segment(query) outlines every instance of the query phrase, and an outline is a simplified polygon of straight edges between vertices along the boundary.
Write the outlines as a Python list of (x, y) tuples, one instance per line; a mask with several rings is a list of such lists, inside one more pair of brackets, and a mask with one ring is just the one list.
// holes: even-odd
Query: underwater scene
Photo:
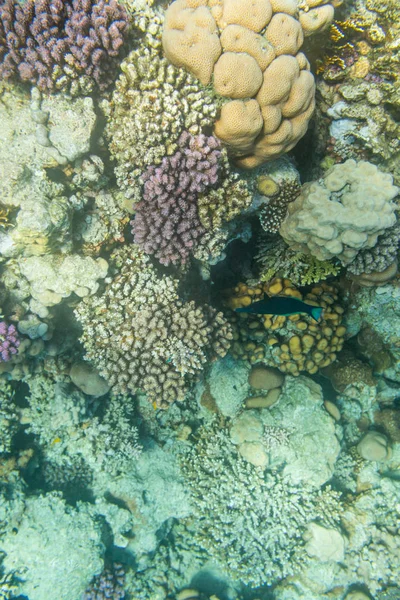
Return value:
[(400, 0), (0, 0), (0, 600), (400, 600), (400, 193)]

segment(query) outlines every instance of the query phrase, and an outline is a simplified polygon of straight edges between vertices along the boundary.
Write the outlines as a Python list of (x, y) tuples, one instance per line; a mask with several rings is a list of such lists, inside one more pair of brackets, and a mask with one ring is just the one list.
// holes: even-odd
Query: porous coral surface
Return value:
[(336, 257), (345, 265), (351, 263), (360, 250), (374, 247), (380, 235), (395, 224), (396, 220), (394, 200), (399, 190), (393, 183), (392, 176), (382, 172), (374, 165), (365, 161), (357, 162), (350, 158), (344, 163), (335, 165), (319, 181), (304, 185), (300, 196), (288, 206), (288, 214), (279, 231), (284, 239), (292, 249), (308, 253), (320, 260), (330, 259)]
[(119, 263), (120, 271), (109, 285), (103, 295), (79, 306), (76, 312), (77, 317), (83, 326), (82, 342), (86, 350), (87, 358), (91, 360), (116, 392), (135, 392), (141, 389), (156, 406), (165, 407), (176, 400), (183, 400), (193, 378), (213, 355), (223, 356), (229, 348), (231, 336), (230, 328), (222, 314), (209, 306), (198, 307), (193, 301), (182, 303), (177, 294), (178, 280), (165, 276), (159, 279), (153, 267), (140, 251), (126, 248), (113, 258)]
[(16, 77), (33, 84), (45, 91), (67, 90), (73, 93), (89, 93), (95, 86), (102, 90), (106, 89), (115, 78), (115, 70), (128, 29), (128, 20), (126, 9), (115, 0), (107, 3), (102, 0), (56, 0), (48, 2), (44, 0), (31, 0), (22, 4), (12, 0), (7, 0), (0, 8), (0, 77), (5, 78)]
[(344, 309), (339, 305), (337, 289), (323, 282), (303, 295), (289, 280), (277, 278), (265, 283), (252, 286), (241, 283), (232, 290), (227, 292), (227, 305), (233, 309), (249, 306), (266, 295), (272, 297), (291, 297), (299, 299), (310, 305), (323, 307), (322, 317), (316, 322), (310, 316), (301, 314), (281, 315), (240, 313), (233, 316), (234, 328), (232, 351), (233, 355), (254, 363), (261, 362), (277, 367), (280, 371), (296, 375), (303, 371), (313, 374), (317, 373), (318, 369), (327, 366), (336, 359), (336, 352), (342, 350), (346, 328), (341, 324)]
[(305, 36), (324, 30), (333, 19), (333, 6), (326, 3), (303, 3), (299, 11), (296, 3), (271, 3), (267, 0), (239, 3), (231, 0), (209, 1), (194, 5), (186, 0), (175, 0), (166, 11), (162, 42), (165, 55), (176, 66), (184, 67), (198, 78), (205, 85), (212, 83), (217, 94), (225, 99), (215, 126), (215, 133), (226, 145), (231, 154), (239, 158), (239, 165), (250, 168), (277, 157), (291, 149), (306, 132), (308, 122), (314, 109), (314, 79), (309, 69), (309, 64), (304, 54), (299, 52)]

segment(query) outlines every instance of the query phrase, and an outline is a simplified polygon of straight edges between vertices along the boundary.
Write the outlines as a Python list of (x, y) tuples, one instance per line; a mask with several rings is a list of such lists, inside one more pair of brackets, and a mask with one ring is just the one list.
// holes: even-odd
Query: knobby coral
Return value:
[(109, 599), (116, 600), (123, 600), (126, 596), (125, 589), (125, 570), (122, 564), (117, 563), (113, 563), (110, 567), (106, 567), (101, 574), (95, 577), (88, 588), (85, 592), (82, 600), (105, 600)]
[(187, 0), (175, 0), (166, 11), (162, 41), (165, 54), (174, 65), (185, 68), (197, 77), (205, 85), (212, 83), (216, 93), (224, 100), (214, 132), (227, 146), (232, 155), (238, 157), (240, 165), (250, 168), (277, 157), (291, 149), (304, 134), (314, 108), (314, 79), (305, 56), (300, 51), (305, 35), (310, 35), (327, 27), (333, 18), (333, 7), (324, 0), (303, 3), (299, 12), (295, 2), (271, 2), (267, 0), (248, 1), (208, 0), (194, 3)]
[(177, 291), (178, 281), (166, 275), (160, 279), (146, 256), (132, 246), (115, 252), (113, 259), (119, 270), (102, 296), (81, 303), (76, 310), (76, 315), (83, 327), (82, 341), (89, 359), (117, 393), (144, 391), (150, 401), (163, 408), (175, 400), (183, 400), (195, 376), (202, 370), (209, 359), (216, 355), (223, 356), (228, 350), (232, 336), (230, 327), (222, 315), (208, 305), (198, 306), (192, 301), (184, 303), (180, 301)]
[(199, 219), (197, 201), (198, 195), (215, 186), (219, 178), (219, 165), (221, 154), (217, 138), (202, 135), (192, 136), (185, 132), (179, 137), (179, 149), (172, 157), (165, 157), (159, 167), (151, 166), (143, 173), (144, 187), (143, 199), (136, 206), (135, 218), (132, 223), (135, 242), (149, 254), (154, 254), (163, 265), (186, 263), (190, 252), (195, 248), (205, 231)]
[(101, 90), (106, 89), (115, 78), (116, 68), (123, 44), (128, 32), (128, 18), (125, 8), (115, 0), (36, 0), (29, 0), (23, 4), (13, 0), (7, 0), (0, 8), (0, 76), (4, 78), (17, 77), (23, 81), (27, 81), (46, 91), (68, 90), (72, 93), (89, 92), (96, 86)]
[(387, 229), (393, 226), (396, 220), (394, 199), (400, 189), (393, 185), (392, 176), (379, 170), (376, 166), (368, 162), (349, 159), (344, 163), (335, 165), (318, 181), (304, 184), (300, 195), (296, 200), (288, 205), (288, 214), (280, 229), (280, 233), (291, 249), (314, 255), (319, 260), (327, 260), (336, 257), (345, 265), (351, 263), (361, 249), (369, 249), (376, 245), (379, 236)]
[(0, 362), (6, 362), (11, 359), (13, 355), (17, 354), (20, 341), (17, 330), (14, 325), (7, 325), (5, 321), (0, 321)]
[(102, 106), (107, 118), (106, 135), (109, 140), (109, 149), (117, 164), (115, 170), (118, 184), (125, 193), (136, 202), (140, 197), (139, 177), (148, 166), (160, 164), (164, 156), (170, 156), (178, 149), (178, 140), (182, 132), (186, 130), (193, 135), (199, 134), (203, 127), (211, 127), (216, 114), (216, 105), (209, 90), (203, 88), (193, 76), (183, 70), (172, 65), (154, 48), (149, 46), (143, 41), (139, 47), (131, 52), (121, 64), (121, 73), (116, 83), (115, 90), (110, 101), (104, 100)]
[(341, 323), (344, 310), (338, 303), (338, 294), (335, 287), (324, 283), (314, 287), (304, 295), (287, 279), (275, 279), (267, 283), (250, 286), (241, 283), (228, 293), (227, 305), (233, 309), (244, 306), (248, 306), (254, 301), (261, 299), (265, 293), (269, 296), (288, 296), (303, 300), (308, 304), (323, 307), (323, 314), (317, 323), (308, 316), (295, 314), (289, 316), (263, 315), (241, 313), (234, 316), (234, 341), (232, 345), (232, 353), (234, 357), (248, 360), (252, 363), (263, 362), (271, 366), (277, 367), (280, 371), (298, 376), (301, 370), (313, 374), (321, 368), (330, 365), (336, 358), (336, 354), (343, 346), (346, 329)]

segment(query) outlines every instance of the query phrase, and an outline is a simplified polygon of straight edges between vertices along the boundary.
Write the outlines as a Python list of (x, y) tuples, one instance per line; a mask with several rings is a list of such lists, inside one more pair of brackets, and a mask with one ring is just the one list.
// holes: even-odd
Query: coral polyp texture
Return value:
[(139, 178), (147, 166), (160, 164), (164, 156), (170, 156), (177, 150), (179, 137), (184, 130), (188, 131), (193, 135), (199, 134), (204, 127), (211, 127), (216, 115), (216, 105), (211, 93), (200, 85), (196, 78), (182, 69), (169, 64), (159, 51), (143, 42), (139, 48), (131, 52), (121, 64), (121, 74), (116, 83), (115, 90), (110, 101), (105, 101), (102, 106), (107, 118), (106, 135), (109, 140), (109, 149), (117, 164), (115, 170), (118, 184), (130, 198), (138, 201), (141, 192)]
[(199, 306), (193, 301), (183, 303), (177, 294), (178, 281), (166, 276), (159, 278), (154, 268), (142, 252), (133, 248), (126, 247), (114, 254), (114, 262), (119, 265), (119, 272), (108, 286), (103, 295), (81, 303), (76, 310), (76, 315), (83, 327), (82, 342), (86, 351), (86, 358), (91, 360), (116, 393), (144, 391), (150, 401), (163, 408), (176, 400), (183, 400), (192, 382), (212, 357), (226, 355), (232, 336), (231, 329), (223, 315), (208, 305)]
[(125, 589), (125, 572), (124, 567), (120, 564), (116, 563), (108, 567), (106, 567), (100, 575), (96, 576), (84, 594), (81, 600), (123, 600), (126, 596)]
[(220, 144), (216, 138), (202, 135), (193, 136), (184, 131), (178, 141), (179, 149), (172, 157), (164, 157), (160, 166), (150, 166), (143, 174), (144, 187), (143, 198), (135, 207), (135, 216), (132, 225), (135, 242), (149, 254), (153, 254), (163, 264), (183, 264), (187, 261), (190, 251), (194, 250), (205, 231), (199, 219), (197, 201), (198, 195), (215, 186), (219, 178), (219, 164), (221, 156)]
[(285, 2), (224, 0), (202, 0), (194, 3), (189, 0), (175, 0), (166, 11), (162, 40), (165, 55), (174, 65), (185, 68), (205, 85), (213, 84), (215, 92), (224, 100), (214, 132), (226, 145), (231, 154), (237, 158), (240, 166), (250, 168), (277, 157), (291, 149), (305, 133), (315, 105), (314, 96), (315, 87), (309, 64), (304, 54), (299, 51), (303, 43), (304, 37), (325, 29), (333, 19), (334, 8), (323, 0), (302, 3), (300, 9), (296, 1)]
[(20, 343), (18, 332), (13, 324), (9, 325), (4, 321), (0, 321), (0, 363), (9, 361), (13, 355), (17, 354)]
[(123, 45), (128, 33), (128, 18), (125, 8), (115, 0), (106, 1), (102, 0), (29, 0), (23, 4), (13, 0), (7, 0), (0, 6), (0, 77), (5, 78), (16, 78), (36, 85), (43, 91), (65, 90), (74, 94), (90, 92), (96, 87), (103, 91), (114, 81)]
[(314, 287), (309, 292), (302, 294), (288, 279), (278, 279), (251, 287), (241, 283), (228, 293), (227, 305), (232, 309), (251, 305), (255, 301), (262, 299), (265, 294), (276, 297), (280, 296), (297, 298), (309, 304), (323, 308), (322, 316), (317, 322), (307, 315), (295, 314), (289, 316), (263, 315), (240, 313), (234, 315), (234, 331), (231, 352), (235, 358), (242, 358), (254, 363), (260, 362), (277, 367), (280, 371), (298, 376), (302, 370), (312, 374), (335, 361), (337, 352), (342, 350), (346, 329), (341, 323), (344, 310), (340, 305), (336, 287), (323, 283)]
[(293, 202), (288, 205), (288, 214), (279, 231), (283, 238), (291, 249), (312, 255), (319, 260), (339, 259), (343, 265), (350, 264), (361, 250), (374, 248), (379, 236), (396, 223), (396, 205), (393, 201), (400, 189), (393, 185), (393, 179), (391, 175), (380, 171), (376, 166), (368, 162), (349, 159), (344, 163), (335, 165), (318, 181), (304, 184), (300, 196)]

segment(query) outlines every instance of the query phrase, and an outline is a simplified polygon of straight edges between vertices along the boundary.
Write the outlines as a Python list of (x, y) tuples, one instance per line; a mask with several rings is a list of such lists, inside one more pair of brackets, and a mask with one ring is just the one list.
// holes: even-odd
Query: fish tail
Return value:
[(323, 310), (321, 307), (313, 307), (311, 310), (311, 314), (312, 318), (316, 321), (319, 321), (320, 318)]

